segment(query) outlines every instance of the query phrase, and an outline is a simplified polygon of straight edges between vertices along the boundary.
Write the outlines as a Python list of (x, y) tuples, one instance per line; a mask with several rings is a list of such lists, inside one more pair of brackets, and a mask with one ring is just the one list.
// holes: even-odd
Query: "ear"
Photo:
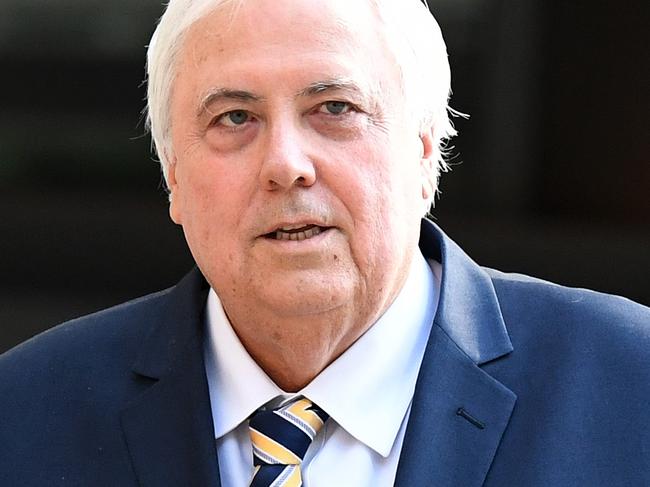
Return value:
[(169, 212), (171, 220), (178, 225), (182, 225), (181, 197), (177, 174), (177, 159), (173, 153), (170, 158), (165, 158), (168, 162), (166, 182), (169, 193)]
[(420, 161), (422, 188), (422, 197), (427, 203), (427, 209), (432, 204), (437, 187), (438, 175), (438, 171), (437, 148), (435, 142), (434, 131), (434, 127), (429, 127), (422, 131), (420, 138), (422, 145), (422, 153)]

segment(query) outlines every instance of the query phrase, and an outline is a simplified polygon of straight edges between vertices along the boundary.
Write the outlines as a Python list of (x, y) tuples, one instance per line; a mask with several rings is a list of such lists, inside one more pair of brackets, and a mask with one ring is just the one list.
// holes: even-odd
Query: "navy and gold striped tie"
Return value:
[(329, 416), (306, 398), (299, 398), (277, 409), (257, 411), (250, 419), (249, 426), (253, 449), (253, 457), (255, 469), (250, 487), (302, 487), (302, 481), (300, 465), (310, 444)]

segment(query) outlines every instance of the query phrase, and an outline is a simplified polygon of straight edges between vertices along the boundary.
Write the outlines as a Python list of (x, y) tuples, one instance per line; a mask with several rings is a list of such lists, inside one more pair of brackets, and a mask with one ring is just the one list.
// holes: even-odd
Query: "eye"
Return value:
[(232, 110), (234, 111), (227, 112), (223, 114), (218, 117), (215, 123), (229, 127), (234, 127), (243, 125), (251, 119), (251, 117), (249, 113), (243, 110)]
[(339, 115), (343, 114), (347, 112), (351, 109), (351, 105), (349, 103), (340, 101), (327, 101), (320, 106), (318, 110), (320, 112), (332, 115)]

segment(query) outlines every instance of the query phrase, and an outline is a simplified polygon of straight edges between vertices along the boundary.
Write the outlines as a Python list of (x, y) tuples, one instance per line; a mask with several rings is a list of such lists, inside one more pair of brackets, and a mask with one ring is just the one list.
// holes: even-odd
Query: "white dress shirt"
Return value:
[(437, 306), (441, 267), (438, 262), (428, 262), (417, 251), (405, 284), (395, 300), (378, 321), (346, 351), (296, 394), (289, 394), (279, 388), (249, 355), (234, 332), (214, 290), (210, 290), (206, 306), (207, 334), (204, 351), (222, 487), (247, 487), (253, 472), (251, 440), (248, 431), (248, 416), (267, 403), (274, 405), (297, 395), (304, 396), (320, 406), (330, 417), (309, 448), (301, 466), (304, 487), (388, 487), (393, 485), (417, 377)]

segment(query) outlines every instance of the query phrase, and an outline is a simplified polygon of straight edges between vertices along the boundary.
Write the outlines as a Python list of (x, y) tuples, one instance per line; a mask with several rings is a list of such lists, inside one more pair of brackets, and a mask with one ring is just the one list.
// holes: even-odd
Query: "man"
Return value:
[(0, 485), (217, 486), (271, 485), (342, 486), (449, 486), (650, 485), (650, 460), (647, 406), (650, 395), (650, 311), (627, 300), (480, 268), (424, 216), (435, 194), (445, 140), (455, 134), (448, 119), (449, 70), (441, 34), (424, 6), (415, 0), (328, 0), (171, 0), (149, 47), (149, 112), (152, 134), (170, 190), (170, 217), (182, 227), (198, 267), (174, 288), (59, 326), (0, 357)]

